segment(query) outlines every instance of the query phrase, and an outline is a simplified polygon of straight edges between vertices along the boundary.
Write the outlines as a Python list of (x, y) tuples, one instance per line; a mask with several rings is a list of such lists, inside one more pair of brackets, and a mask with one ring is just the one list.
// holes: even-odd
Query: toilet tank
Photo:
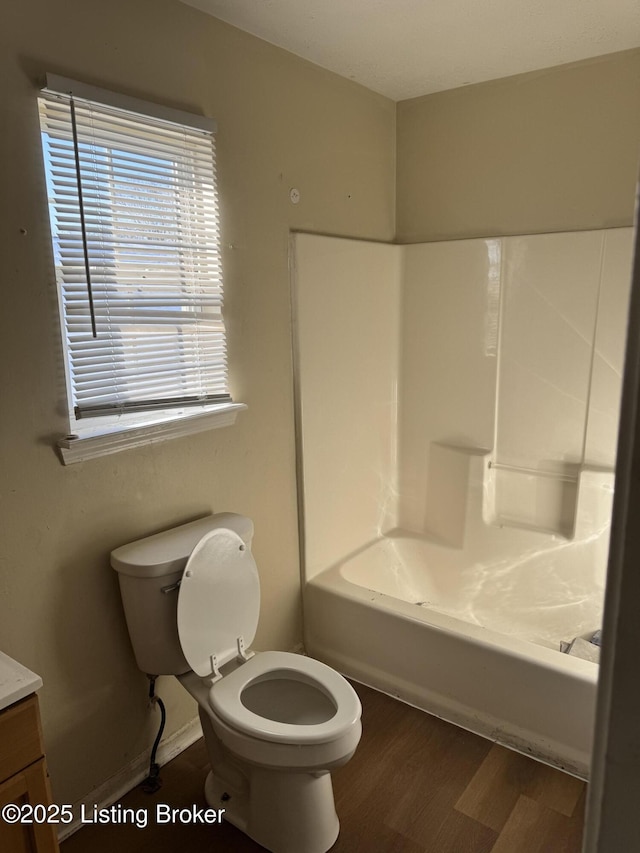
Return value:
[(249, 518), (235, 513), (219, 513), (161, 532), (120, 547), (111, 552), (111, 565), (118, 572), (121, 595), (128, 629), (138, 667), (148, 675), (180, 675), (191, 669), (183, 654), (178, 636), (177, 619), (178, 586), (188, 559), (196, 545), (204, 535), (216, 528), (225, 528), (234, 531), (250, 549), (253, 535), (253, 523)]

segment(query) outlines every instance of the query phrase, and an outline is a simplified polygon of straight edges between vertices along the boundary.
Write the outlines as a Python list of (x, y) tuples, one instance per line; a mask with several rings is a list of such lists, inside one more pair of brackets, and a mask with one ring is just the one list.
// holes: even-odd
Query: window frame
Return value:
[[(62, 338), (69, 430), (68, 435), (57, 443), (63, 463), (68, 464), (138, 446), (233, 424), (239, 412), (247, 408), (245, 404), (234, 402), (230, 396), (219, 401), (205, 401), (187, 404), (185, 400), (178, 399), (166, 407), (148, 407), (143, 404), (139, 410), (114, 410), (106, 414), (77, 417), (74, 402), (74, 389), (62, 282), (56, 271), (56, 283), (58, 298), (58, 313)], [(42, 97), (68, 98), (72, 104), (76, 99), (103, 107), (126, 111), (129, 120), (135, 119), (136, 113), (143, 120), (149, 118), (213, 134), (216, 129), (214, 120), (121, 95), (54, 75), (48, 74), (46, 84), (42, 91)], [(51, 168), (45, 142), (45, 131), (43, 126), (41, 136), (45, 173)], [(54, 266), (59, 269), (53, 223), (50, 237)], [(47, 177), (47, 198), (50, 209), (55, 207), (53, 192)], [(222, 324), (222, 344), (226, 353), (228, 334)], [(82, 216), (82, 185), (78, 191), (80, 216)], [(176, 212), (177, 234), (184, 233)], [(87, 246), (83, 237), (86, 261), (88, 266)], [(215, 174), (212, 170), (213, 187), (215, 192)], [(216, 364), (224, 366), (225, 356)], [(219, 237), (215, 248), (220, 252)], [(184, 363), (179, 355), (177, 364)], [(109, 149), (109, 157), (113, 156), (113, 149)], [(116, 340), (109, 335), (108, 342)], [(216, 201), (216, 215), (219, 209)], [(222, 294), (221, 277), (219, 285)]]

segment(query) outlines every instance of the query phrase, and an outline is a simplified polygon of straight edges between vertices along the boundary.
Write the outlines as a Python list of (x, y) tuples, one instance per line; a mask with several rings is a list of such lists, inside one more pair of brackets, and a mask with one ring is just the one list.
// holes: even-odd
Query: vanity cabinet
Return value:
[[(52, 802), (44, 752), (37, 694), (33, 693), (0, 710), (0, 810), (9, 803), (18, 806), (42, 804), (47, 805)], [(5, 853), (58, 853), (59, 849), (55, 825), (47, 823), (8, 823), (0, 817), (0, 852)]]

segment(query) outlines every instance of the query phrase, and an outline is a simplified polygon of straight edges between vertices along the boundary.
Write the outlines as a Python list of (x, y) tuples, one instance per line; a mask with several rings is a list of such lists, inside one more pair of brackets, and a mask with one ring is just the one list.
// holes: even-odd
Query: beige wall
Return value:
[[(390, 101), (172, 0), (5, 0), (0, 11), (0, 78), (3, 84), (0, 144), (2, 175), (0, 245), (3, 303), (0, 314), (2, 430), (1, 439), (0, 648), (43, 676), (41, 704), (56, 801), (72, 802), (103, 782), (148, 746), (158, 719), (145, 708), (146, 680), (136, 669), (128, 643), (115, 577), (107, 558), (112, 547), (209, 512), (231, 510), (246, 513), (256, 521), (255, 549), (263, 588), (262, 618), (255, 647), (287, 649), (301, 639), (294, 447), (288, 257), (289, 228), (389, 240), (394, 236), (395, 105)], [(235, 426), (63, 468), (52, 447), (54, 437), (65, 432), (57, 325), (34, 85), (46, 70), (214, 117), (219, 121), (218, 150), (232, 384), (236, 398), (250, 405)], [(192, 700), (168, 677), (158, 687), (168, 702), (169, 734), (196, 715)], [(302, 199), (296, 208), (289, 202), (289, 187), (298, 186)]]
[(632, 225), (640, 143), (640, 49), (583, 62), (471, 86), (400, 102), (397, 111), (397, 237), (400, 242), (417, 242), (483, 236), (494, 236), (591, 229)]

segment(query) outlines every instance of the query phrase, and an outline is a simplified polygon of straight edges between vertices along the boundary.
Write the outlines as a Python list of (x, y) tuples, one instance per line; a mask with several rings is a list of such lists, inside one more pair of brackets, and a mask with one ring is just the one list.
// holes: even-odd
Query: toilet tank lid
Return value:
[(253, 522), (245, 516), (234, 513), (219, 513), (143, 538), (117, 548), (111, 552), (111, 565), (119, 573), (137, 577), (151, 578), (164, 576), (183, 570), (187, 560), (197, 544), (206, 534), (215, 529), (224, 528), (234, 531), (250, 547), (253, 534)]

